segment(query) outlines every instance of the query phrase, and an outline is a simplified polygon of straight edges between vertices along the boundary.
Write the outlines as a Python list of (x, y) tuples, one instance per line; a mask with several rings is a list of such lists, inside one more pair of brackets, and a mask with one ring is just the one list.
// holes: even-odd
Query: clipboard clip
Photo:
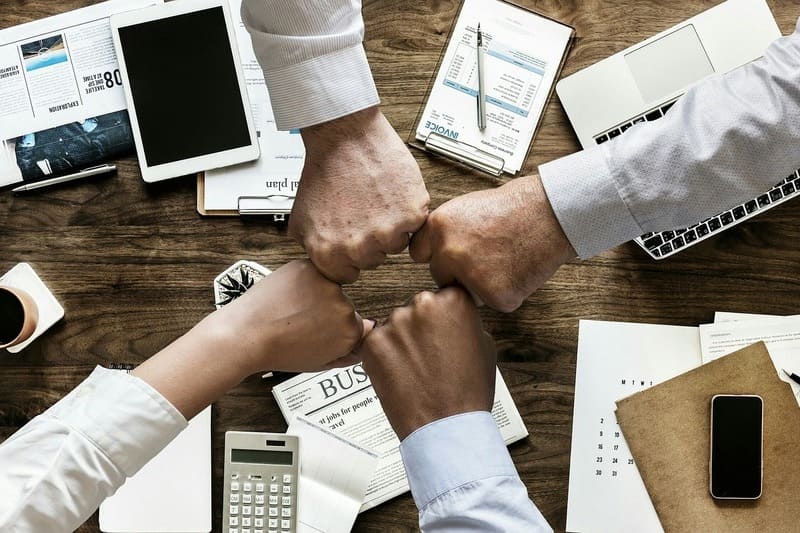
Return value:
[(485, 151), (463, 142), (455, 140), (435, 132), (430, 132), (425, 140), (424, 147), (427, 151), (439, 154), (469, 166), (490, 174), (496, 177), (500, 176), (505, 165), (504, 159), (489, 153)]
[(287, 217), (291, 212), (295, 196), (291, 195), (275, 194), (264, 196), (242, 196), (237, 199), (237, 210), (240, 215), (265, 215), (272, 216), (274, 222), (285, 222)]

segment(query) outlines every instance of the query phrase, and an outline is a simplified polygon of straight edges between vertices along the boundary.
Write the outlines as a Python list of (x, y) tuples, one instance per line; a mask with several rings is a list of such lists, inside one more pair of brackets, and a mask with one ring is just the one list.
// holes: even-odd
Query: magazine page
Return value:
[[(273, 393), (287, 422), (291, 421), (295, 414), (300, 414), (363, 447), (375, 450), (380, 457), (374, 476), (369, 485), (360, 512), (367, 510), (409, 490), (408, 484), (399, 449), (399, 442), (386, 417), (369, 379), (361, 363), (347, 368), (330, 370), (325, 372), (301, 374), (274, 387)], [(507, 445), (527, 437), (528, 432), (498, 369), (496, 376), (496, 386), (495, 401), (492, 414)]]
[(133, 143), (119, 68), (112, 40), (109, 18), (112, 14), (158, 4), (161, 0), (115, 0), (0, 31), (0, 182), (0, 186), (71, 173), (132, 151)]

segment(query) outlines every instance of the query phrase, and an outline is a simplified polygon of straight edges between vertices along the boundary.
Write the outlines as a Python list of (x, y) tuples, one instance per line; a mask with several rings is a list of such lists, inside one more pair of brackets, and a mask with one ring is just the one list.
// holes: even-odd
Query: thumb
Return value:
[(368, 336), (371, 331), (377, 327), (377, 321), (370, 319), (362, 319), (356, 312), (358, 318), (362, 320), (363, 326), (362, 341)]
[(421, 229), (412, 236), (409, 246), (409, 253), (412, 259), (418, 263), (428, 263), (431, 259), (433, 253), (431, 240), (432, 240), (430, 220), (431, 220), (430, 215), (428, 221), (423, 225)]

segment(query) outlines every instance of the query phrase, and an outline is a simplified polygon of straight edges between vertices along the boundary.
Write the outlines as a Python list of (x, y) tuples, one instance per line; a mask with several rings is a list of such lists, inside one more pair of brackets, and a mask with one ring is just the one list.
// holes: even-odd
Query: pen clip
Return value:
[(103, 169), (108, 168), (109, 170), (113, 167), (112, 166), (107, 164), (102, 164), (98, 165), (82, 169), (78, 172), (86, 172), (90, 171)]

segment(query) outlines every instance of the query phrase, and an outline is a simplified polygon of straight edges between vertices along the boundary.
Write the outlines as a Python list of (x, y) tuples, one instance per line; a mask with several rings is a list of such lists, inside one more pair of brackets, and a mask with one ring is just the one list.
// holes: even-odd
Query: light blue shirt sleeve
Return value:
[(526, 488), (520, 479), (494, 420), (489, 412), (471, 412), (450, 417), (433, 422), (415, 431), (401, 443), (400, 449), (414, 500), (419, 510), (420, 529), (425, 532), (553, 532), (551, 528), (528, 496)]
[(768, 47), (763, 58), (722, 75), (715, 75), (693, 86), (662, 119), (634, 126), (628, 133), (604, 144), (540, 166), (539, 172), (550, 203), (565, 233), (580, 257), (586, 258), (645, 233), (685, 227), (760, 195), (800, 167), (800, 24), (793, 35), (778, 39)]

